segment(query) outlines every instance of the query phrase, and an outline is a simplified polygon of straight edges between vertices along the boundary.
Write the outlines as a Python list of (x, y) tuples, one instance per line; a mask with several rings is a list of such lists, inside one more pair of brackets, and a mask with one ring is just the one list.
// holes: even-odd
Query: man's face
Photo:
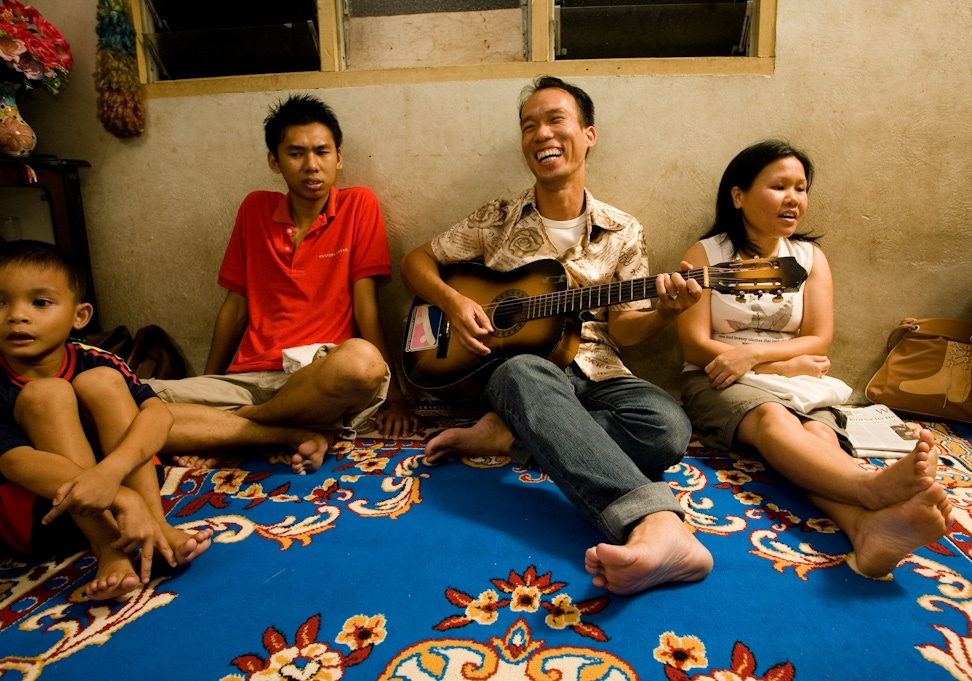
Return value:
[(268, 155), (269, 165), (274, 172), (282, 175), (292, 195), (311, 202), (326, 199), (336, 180), (337, 171), (343, 167), (343, 161), (340, 149), (336, 148), (332, 134), (328, 126), (318, 123), (286, 127), (275, 157), (272, 153)]
[(520, 114), (521, 143), (524, 156), (531, 171), (541, 184), (556, 185), (583, 174), (587, 152), (596, 142), (596, 134), (593, 126), (583, 126), (577, 105), (572, 95), (558, 88), (548, 88), (537, 91), (525, 103)]

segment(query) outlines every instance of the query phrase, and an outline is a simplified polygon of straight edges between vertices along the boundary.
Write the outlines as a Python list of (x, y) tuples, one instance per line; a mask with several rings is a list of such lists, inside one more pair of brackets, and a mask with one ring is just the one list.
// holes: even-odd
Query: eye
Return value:
[(32, 302), (35, 307), (42, 307), (40, 308), (46, 307), (53, 304), (53, 302), (49, 300), (45, 299), (37, 299)]

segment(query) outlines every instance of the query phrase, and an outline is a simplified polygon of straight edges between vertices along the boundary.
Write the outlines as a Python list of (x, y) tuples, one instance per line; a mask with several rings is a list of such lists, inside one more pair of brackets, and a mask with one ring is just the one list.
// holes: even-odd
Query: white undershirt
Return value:
[(580, 242), (587, 225), (587, 216), (585, 212), (575, 219), (564, 221), (554, 220), (541, 216), (542, 221), (548, 237), (557, 250), (559, 256)]

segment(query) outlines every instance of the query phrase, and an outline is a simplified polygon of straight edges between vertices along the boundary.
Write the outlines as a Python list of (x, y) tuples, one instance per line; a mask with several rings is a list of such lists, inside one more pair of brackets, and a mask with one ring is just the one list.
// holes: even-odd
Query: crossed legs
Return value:
[(808, 497), (848, 535), (854, 548), (852, 567), (865, 576), (877, 578), (885, 576), (909, 553), (942, 537), (951, 522), (951, 506), (944, 488), (935, 479), (938, 455), (931, 433), (924, 429), (914, 450), (891, 465), (876, 472), (864, 470), (840, 448), (834, 431), (820, 422), (802, 422), (789, 410), (777, 403), (764, 403), (747, 413), (740, 423), (735, 437), (742, 443), (755, 447), (776, 470), (806, 491)]
[(588, 521), (620, 545), (601, 543), (587, 550), (584, 563), (595, 585), (619, 594), (634, 593), (664, 582), (701, 580), (712, 568), (711, 555), (681, 521), (681, 510), (666, 483), (652, 481), (650, 477), (681, 458), (691, 432), (686, 418), (674, 401), (657, 388), (637, 379), (595, 383), (580, 376), (570, 376), (545, 359), (524, 355), (505, 362), (490, 378), (487, 394), (496, 411), (488, 413), (474, 427), (449, 429), (429, 441), (425, 454), (429, 463), (443, 457), (495, 455), (526, 450)]
[[(138, 410), (121, 375), (110, 368), (85, 371), (76, 377), (73, 384), (59, 379), (38, 379), (23, 388), (15, 406), (15, 416), (34, 446), (34, 457), (48, 474), (46, 480), (37, 480), (33, 491), (50, 499), (59, 486), (79, 473), (96, 465), (96, 459), (86, 431), (95, 433), (100, 451), (112, 452), (131, 426)], [(208, 549), (212, 532), (207, 529), (191, 535), (169, 526), (165, 518), (153, 462), (147, 461), (124, 478), (111, 510), (88, 516), (72, 513), (72, 519), (89, 541), (98, 562), (96, 577), (86, 588), (89, 598), (106, 599), (123, 594), (149, 581), (154, 544), (148, 543), (141, 545), (140, 568), (137, 572), (125, 534), (161, 534), (159, 550), (170, 563), (186, 564)], [(127, 525), (133, 533), (119, 531)]]
[[(344, 416), (361, 412), (373, 403), (384, 381), (387, 368), (377, 348), (362, 339), (350, 339), (294, 374), (272, 398), (260, 404), (246, 404), (232, 413), (203, 404), (169, 403), (175, 422), (162, 452), (174, 455), (174, 463), (191, 467), (214, 467), (230, 453), (238, 455), (241, 449), (283, 445), (295, 450), (290, 463), (295, 473), (303, 474), (317, 472), (334, 438), (333, 432), (322, 433), (314, 429), (320, 425), (337, 422)], [(206, 451), (210, 456), (183, 456), (188, 451)]]

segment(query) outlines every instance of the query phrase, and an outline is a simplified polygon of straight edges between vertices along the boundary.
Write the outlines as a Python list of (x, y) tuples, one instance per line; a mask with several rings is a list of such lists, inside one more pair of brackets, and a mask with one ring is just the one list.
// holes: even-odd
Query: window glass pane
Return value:
[[(756, 56), (757, 0), (274, 0), (138, 0), (148, 82), (257, 74), (463, 66), (554, 59), (564, 61), (664, 57)], [(772, 52), (772, 44), (760, 39), (760, 48)], [(318, 23), (318, 9), (328, 14)], [(771, 14), (776, 4), (768, 3)]]
[(753, 2), (749, 0), (557, 0), (557, 24), (555, 54), (557, 59), (629, 58), (747, 55), (750, 19)]
[(521, 0), (346, 0), (350, 16), (356, 17), (375, 16), (383, 16), (445, 12), (479, 11), (502, 9), (515, 9), (521, 6)]
[(320, 70), (320, 51), (318, 37), (316, 0), (289, 0), (272, 4), (250, 0), (145, 0), (146, 31), (144, 35), (147, 54), (156, 80), (163, 80), (237, 75), (313, 71)]

